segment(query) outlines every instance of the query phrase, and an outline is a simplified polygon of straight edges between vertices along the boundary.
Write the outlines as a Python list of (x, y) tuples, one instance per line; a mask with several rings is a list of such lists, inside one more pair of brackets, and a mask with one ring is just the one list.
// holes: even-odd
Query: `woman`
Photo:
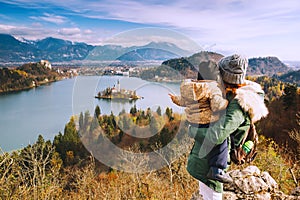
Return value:
[[(226, 92), (226, 97), (229, 103), (223, 116), (215, 123), (208, 128), (198, 128), (193, 126), (189, 126), (189, 136), (194, 138), (195, 142), (188, 159), (187, 169), (190, 174), (199, 181), (200, 190), (199, 191), (205, 200), (207, 199), (220, 200), (222, 199), (223, 186), (221, 182), (217, 180), (213, 180), (209, 175), (209, 164), (208, 155), (214, 146), (227, 143), (228, 150), (231, 144), (237, 146), (250, 127), (251, 121), (254, 123), (267, 115), (268, 111), (264, 104), (263, 97), (264, 93), (259, 84), (245, 80), (247, 65), (248, 67), (248, 60), (239, 55), (234, 55), (222, 58), (218, 63), (221, 76), (225, 86)], [(228, 161), (230, 161), (229, 153), (227, 156)]]
[[(220, 74), (217, 63), (211, 61), (205, 62), (200, 62), (198, 76), (197, 80), (192, 80), (188, 79), (183, 81), (180, 87), (180, 95), (178, 96), (170, 94), (171, 99), (176, 105), (180, 106), (185, 107), (185, 111), (188, 122), (190, 126), (194, 126), (197, 128), (203, 128), (208, 127), (212, 124), (219, 120), (220, 114), (222, 112), (226, 109), (228, 102), (224, 97), (223, 86), (219, 83), (221, 79)], [(217, 180), (224, 183), (227, 182), (232, 182), (232, 178), (227, 174), (223, 171), (227, 168), (227, 158), (228, 152), (227, 143), (226, 139), (222, 144), (213, 146), (207, 158), (209, 162), (209, 168), (210, 166), (209, 175), (210, 179)], [(204, 75), (205, 79), (202, 77)], [(201, 75), (200, 70), (202, 73)]]

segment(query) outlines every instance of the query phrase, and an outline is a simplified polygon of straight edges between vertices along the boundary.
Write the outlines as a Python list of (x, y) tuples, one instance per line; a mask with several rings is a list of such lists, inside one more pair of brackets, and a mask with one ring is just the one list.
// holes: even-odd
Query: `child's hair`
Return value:
[(217, 63), (211, 60), (207, 60), (209, 61), (202, 61), (199, 65), (198, 73), (197, 78), (197, 80), (216, 80), (216, 81), (220, 80), (220, 72)]
[(204, 79), (199, 71), (198, 70), (197, 79), (198, 80), (204, 80)]

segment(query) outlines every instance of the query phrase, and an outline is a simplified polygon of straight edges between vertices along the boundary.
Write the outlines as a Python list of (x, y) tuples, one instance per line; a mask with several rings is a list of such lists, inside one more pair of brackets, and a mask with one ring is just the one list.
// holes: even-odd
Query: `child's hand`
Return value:
[(173, 103), (175, 103), (176, 99), (176, 96), (170, 93), (167, 95), (169, 95)]
[(180, 101), (182, 100), (180, 98), (182, 97), (174, 95), (170, 93), (167, 95), (169, 95), (173, 103), (179, 106), (183, 106), (183, 103), (182, 105)]

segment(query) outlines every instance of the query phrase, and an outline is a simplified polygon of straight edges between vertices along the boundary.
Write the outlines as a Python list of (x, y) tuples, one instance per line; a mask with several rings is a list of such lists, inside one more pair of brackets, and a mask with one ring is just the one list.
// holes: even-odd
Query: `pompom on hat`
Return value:
[(245, 82), (246, 72), (248, 65), (248, 59), (240, 55), (236, 54), (230, 56), (222, 58), (218, 63), (221, 76), (224, 82), (231, 84), (242, 84)]

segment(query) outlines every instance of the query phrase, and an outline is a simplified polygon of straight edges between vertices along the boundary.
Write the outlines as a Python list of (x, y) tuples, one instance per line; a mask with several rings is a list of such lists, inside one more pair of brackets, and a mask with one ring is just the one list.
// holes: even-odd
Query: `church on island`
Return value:
[(133, 91), (131, 90), (121, 89), (120, 82), (118, 79), (116, 86), (115, 84), (112, 88), (110, 87), (109, 87), (102, 91), (98, 92), (97, 96), (94, 97), (100, 99), (118, 100), (128, 100), (130, 101), (140, 99), (141, 97), (137, 95), (135, 90)]

